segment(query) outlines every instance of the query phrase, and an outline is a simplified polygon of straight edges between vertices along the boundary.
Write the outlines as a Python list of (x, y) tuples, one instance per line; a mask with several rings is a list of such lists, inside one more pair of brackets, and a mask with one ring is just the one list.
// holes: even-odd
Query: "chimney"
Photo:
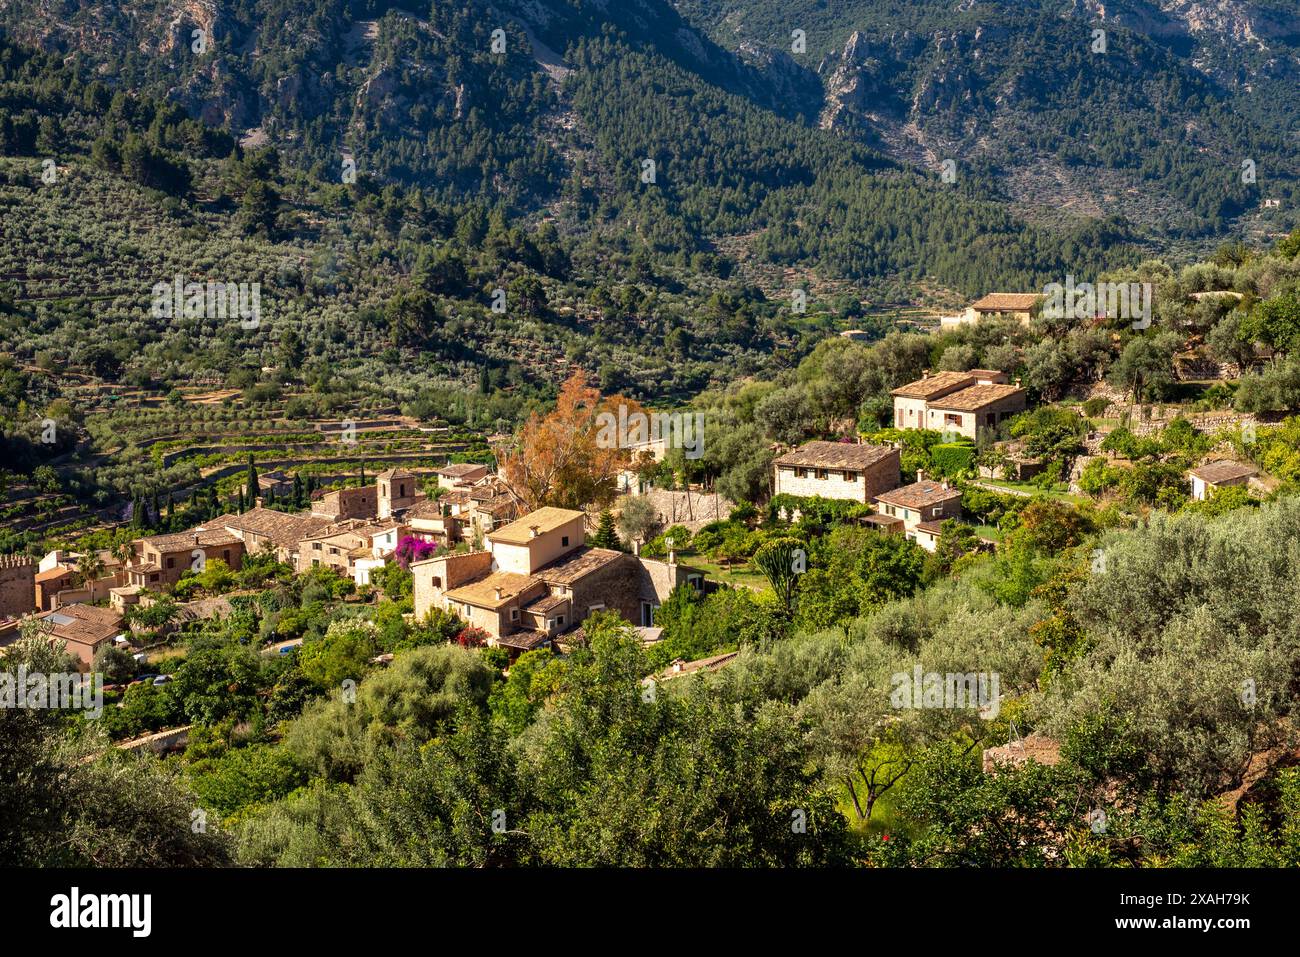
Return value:
[(1021, 377), (1015, 377), (1014, 383), (1017, 388), (1022, 387), (1022, 382)]
[(640, 540), (633, 539), (631, 545), (632, 543), (632, 550), (634, 556), (639, 556), (640, 544)]
[(499, 587), (494, 588), (495, 600), (500, 601), (502, 597), (502, 589)]
[(539, 533), (539, 526), (535, 525), (529, 526), (530, 534), (530, 538), (534, 538), (538, 537)]
[(924, 470), (918, 468), (917, 473), (917, 482), (925, 482), (926, 478)]
[(922, 379), (928, 379), (930, 375), (931, 370), (927, 368), (923, 370), (923, 374)]

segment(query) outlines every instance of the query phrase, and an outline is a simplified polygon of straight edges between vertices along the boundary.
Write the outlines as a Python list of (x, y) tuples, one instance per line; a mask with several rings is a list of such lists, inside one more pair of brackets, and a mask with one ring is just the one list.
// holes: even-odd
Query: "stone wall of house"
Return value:
[(378, 506), (377, 486), (369, 485), (364, 487), (340, 489), (328, 492), (312, 504), (312, 514), (323, 516), (338, 521), (352, 518), (369, 519), (376, 517)]
[[(967, 438), (974, 440), (980, 430), (994, 429), (1006, 419), (1026, 409), (1026, 398), (1024, 392), (1014, 394), (990, 403), (974, 411), (950, 412), (937, 407), (929, 409), (926, 428), (941, 432), (954, 431)], [(936, 405), (942, 406), (942, 399), (936, 401)]]
[[(860, 473), (855, 474), (853, 479), (845, 480), (843, 472), (834, 470), (822, 471), (812, 468), (800, 468), (804, 474), (801, 478), (794, 466), (776, 466), (775, 494), (786, 494), (801, 497), (819, 496), (823, 498), (866, 502), (866, 493), (864, 480)], [(819, 474), (826, 476), (819, 478)]]
[[(486, 609), (471, 605), (461, 605), (452, 601), (451, 611), (464, 620), (471, 626), (482, 630), (493, 638), (499, 638), (503, 632), (505, 614), (507, 609), (494, 610)], [(445, 599), (440, 599), (440, 607), (445, 607)]]
[(146, 545), (142, 550), (143, 561), (157, 564), (161, 578), (158, 584), (164, 588), (176, 585), (184, 572), (192, 570), (195, 557), (193, 552), (202, 551), (205, 561), (222, 560), (233, 570), (240, 569), (245, 549), (243, 542), (237, 541), (228, 544), (213, 546), (202, 546), (198, 545), (164, 553)]
[(862, 471), (854, 469), (852, 480), (845, 479), (843, 469), (820, 470), (826, 478), (818, 478), (819, 469), (799, 467), (805, 474), (800, 478), (794, 466), (774, 466), (776, 494), (788, 494), (800, 497), (819, 497), (868, 503), (877, 495), (900, 485), (900, 453), (893, 449), (891, 454)]
[(635, 624), (640, 622), (641, 583), (640, 564), (636, 557), (624, 554), (618, 560), (581, 579), (572, 586), (571, 614), (574, 623), (583, 621), (588, 615), (590, 606), (603, 604), (606, 611), (616, 611), (629, 622)]
[(449, 590), (488, 574), (491, 570), (492, 554), (486, 551), (447, 556), (412, 564), (411, 569), (413, 576), (413, 610), (417, 620), (421, 619), (434, 607), (442, 607), (441, 595), (444, 591)]
[(302, 542), (299, 547), (298, 570), (302, 574), (317, 565), (329, 566), (344, 576), (351, 577), (352, 569), (348, 552), (350, 548), (325, 540), (315, 540)]
[(894, 397), (894, 427), (901, 429), (917, 429), (924, 428), (927, 405), (924, 399), (916, 398)]
[(36, 607), (35, 577), (37, 565), (35, 561), (19, 555), (0, 556), (0, 618), (16, 617), (34, 611)]
[(688, 567), (675, 562), (671, 563), (649, 558), (638, 558), (639, 570), (639, 600), (659, 604), (666, 600), (673, 590), (680, 584), (685, 582), (689, 573), (699, 573)]

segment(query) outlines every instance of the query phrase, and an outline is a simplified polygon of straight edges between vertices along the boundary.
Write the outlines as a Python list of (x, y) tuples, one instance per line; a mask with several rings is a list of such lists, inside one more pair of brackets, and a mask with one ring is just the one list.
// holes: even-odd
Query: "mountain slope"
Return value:
[[(1300, 13), (1287, 0), (1184, 0), (1054, 3), (1030, 0), (1014, 3), (888, 2), (884, 0), (756, 0), (682, 0), (681, 10), (721, 45), (742, 53), (759, 45), (788, 51), (792, 28), (805, 31), (808, 53), (799, 60), (822, 81), (821, 121), (906, 162), (933, 167), (947, 157), (992, 174), (1009, 200), (1048, 221), (1062, 205), (1088, 215), (1118, 214), (1161, 235), (1215, 237), (1234, 230), (1277, 234), (1294, 224), (1300, 166)], [(1242, 183), (1241, 162), (1255, 160), (1257, 183)], [(1105, 52), (1094, 52), (1097, 29), (1105, 31)]]
[[(391, 5), (340, 0), (174, 3), (145, 0), (77, 4), (63, 17), (50, 16), (52, 0), (9, 0), (2, 14), (20, 40), (65, 52), (88, 69), (117, 76), (120, 86), (178, 102), (192, 115), (224, 122), (248, 144), (267, 142), (322, 180), (340, 175), (345, 157), (362, 173), (422, 186), (443, 202), (481, 199), (526, 213), (543, 211), (568, 226), (569, 235), (641, 243), (683, 265), (693, 255), (713, 252), (716, 240), (755, 236), (743, 249), (777, 265), (812, 265), (834, 276), (871, 282), (894, 272), (972, 293), (995, 279), (1016, 284), (1059, 273), (1065, 251), (1091, 232), (1081, 218), (1060, 224), (1063, 237), (1029, 232), (986, 199), (997, 199), (984, 178), (965, 171), (955, 190), (938, 182), (933, 170), (907, 176), (870, 149), (846, 148), (840, 131), (815, 129), (817, 106), (809, 79), (775, 54), (763, 61), (768, 77), (780, 74), (783, 83), (765, 83), (757, 68), (715, 46), (661, 0), (612, 3), (542, 0), (495, 5), (474, 0), (454, 9), (435, 4), (425, 19)], [(663, 164), (663, 175), (647, 190), (637, 178), (649, 158)], [(211, 37), (202, 53), (183, 42), (196, 29)], [(1001, 254), (987, 258), (977, 237), (986, 236)], [(495, 30), (503, 30), (505, 53), (492, 53)]]

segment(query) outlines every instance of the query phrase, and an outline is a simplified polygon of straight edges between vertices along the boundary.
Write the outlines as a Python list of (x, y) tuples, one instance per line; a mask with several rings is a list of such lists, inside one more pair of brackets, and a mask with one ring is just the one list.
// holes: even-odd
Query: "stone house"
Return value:
[(479, 463), (450, 463), (433, 471), (438, 478), (439, 486), (449, 490), (462, 485), (470, 485), (488, 476), (489, 470), (487, 466)]
[(77, 565), (84, 555), (80, 552), (53, 550), (41, 559), (34, 579), (35, 593), (35, 610), (46, 611), (74, 602), (95, 603), (110, 597), (113, 588), (125, 581), (125, 570), (120, 560), (109, 550), (97, 550), (97, 557), (103, 564), (102, 573), (92, 581), (82, 581)]
[(325, 492), (311, 502), (311, 514), (322, 517), (334, 522), (350, 519), (374, 519), (378, 513), (378, 487), (374, 485), (352, 488), (341, 488)]
[[(894, 523), (888, 523), (891, 530), (901, 530), (904, 536), (932, 552), (940, 533), (940, 525), (944, 519), (961, 517), (961, 492), (944, 482), (938, 482), (921, 477), (918, 482), (885, 492), (875, 498), (879, 515), (901, 522), (901, 529)], [(928, 527), (917, 531), (923, 523)]]
[(981, 431), (993, 429), (1012, 416), (1025, 410), (1027, 403), (1026, 391), (1018, 384), (1007, 384), (1005, 374), (993, 370), (973, 370), (969, 372), (941, 372), (933, 375), (928, 372), (921, 379), (892, 390), (894, 401), (894, 426), (901, 429), (924, 429), (955, 434), (974, 440)]
[(176, 586), (185, 570), (198, 570), (198, 565), (219, 558), (235, 571), (241, 567), (245, 546), (240, 538), (223, 527), (209, 524), (186, 531), (142, 538), (134, 541), (135, 556), (126, 569), (125, 584), (156, 590)]
[(812, 441), (774, 459), (774, 493), (806, 497), (819, 496), (824, 498), (847, 500), (868, 504), (880, 493), (898, 485), (900, 481), (900, 450), (889, 446), (821, 441)]
[(413, 564), (415, 616), (419, 620), (435, 607), (450, 611), (487, 634), (489, 645), (505, 647), (516, 653), (548, 646), (556, 637), (576, 627), (591, 614), (603, 611), (616, 612), (632, 624), (652, 625), (655, 610), (677, 586), (693, 581), (702, 586), (702, 575), (676, 563), (675, 554), (663, 563), (617, 551), (585, 545), (586, 515), (580, 511), (544, 507), (487, 534), (487, 550), (437, 557)]
[(301, 573), (322, 565), (332, 568), (341, 575), (354, 579), (358, 585), (370, 584), (370, 571), (381, 566), (396, 548), (404, 526), (392, 520), (368, 522), (359, 520), (348, 520), (332, 524), (305, 537), (298, 545), (298, 571)]
[(456, 520), (458, 534), (462, 540), (480, 539), (493, 530), (517, 519), (523, 512), (522, 502), (505, 481), (496, 475), (487, 475), (469, 484), (460, 485), (438, 498), (444, 515)]
[(244, 545), (245, 553), (251, 555), (270, 549), (274, 551), (278, 561), (296, 568), (299, 543), (310, 535), (330, 525), (330, 520), (316, 514), (290, 513), (258, 507), (239, 514), (228, 514), (216, 517), (205, 523), (205, 527), (221, 527), (240, 538)]
[(58, 565), (36, 574), (34, 579), (36, 610), (49, 611), (56, 607), (57, 596), (66, 590), (70, 591), (75, 575), (75, 568), (63, 565)]
[(447, 546), (459, 541), (461, 532), (460, 522), (458, 518), (451, 515), (450, 504), (443, 501), (444, 496), (438, 499), (425, 499), (415, 504), (406, 512), (404, 519), (411, 535), (424, 541), (433, 542)]
[(1214, 491), (1225, 487), (1248, 485), (1250, 479), (1258, 474), (1258, 470), (1254, 466), (1227, 460), (1223, 460), (1202, 465), (1189, 471), (1188, 475), (1192, 486), (1192, 499), (1199, 501), (1207, 500)]
[(76, 659), (79, 672), (86, 672), (90, 670), (95, 653), (105, 644), (120, 637), (125, 638), (123, 627), (123, 617), (114, 610), (83, 603), (72, 603), (37, 616), (52, 643), (64, 642), (67, 653)]
[(279, 469), (258, 474), (258, 501), (263, 501), (269, 495), (278, 499), (291, 495), (294, 487), (293, 478), (282, 470)]
[(996, 318), (1013, 318), (1024, 324), (1028, 324), (1041, 297), (1036, 293), (989, 293), (966, 308), (962, 315), (962, 323), (973, 324)]

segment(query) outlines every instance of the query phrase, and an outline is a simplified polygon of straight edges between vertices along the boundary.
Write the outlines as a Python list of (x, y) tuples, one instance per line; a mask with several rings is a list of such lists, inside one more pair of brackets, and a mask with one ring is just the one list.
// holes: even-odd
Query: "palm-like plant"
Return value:
[(782, 607), (788, 612), (792, 610), (799, 577), (806, 569), (807, 558), (803, 543), (795, 537), (780, 537), (767, 542), (758, 549), (752, 561), (766, 576)]
[(133, 544), (129, 541), (123, 541), (114, 546), (111, 550), (111, 553), (116, 560), (124, 566), (128, 564), (130, 560), (134, 555), (134, 549)]
[(103, 577), (107, 564), (96, 550), (84, 552), (78, 559), (76, 567), (76, 579), (82, 587)]

